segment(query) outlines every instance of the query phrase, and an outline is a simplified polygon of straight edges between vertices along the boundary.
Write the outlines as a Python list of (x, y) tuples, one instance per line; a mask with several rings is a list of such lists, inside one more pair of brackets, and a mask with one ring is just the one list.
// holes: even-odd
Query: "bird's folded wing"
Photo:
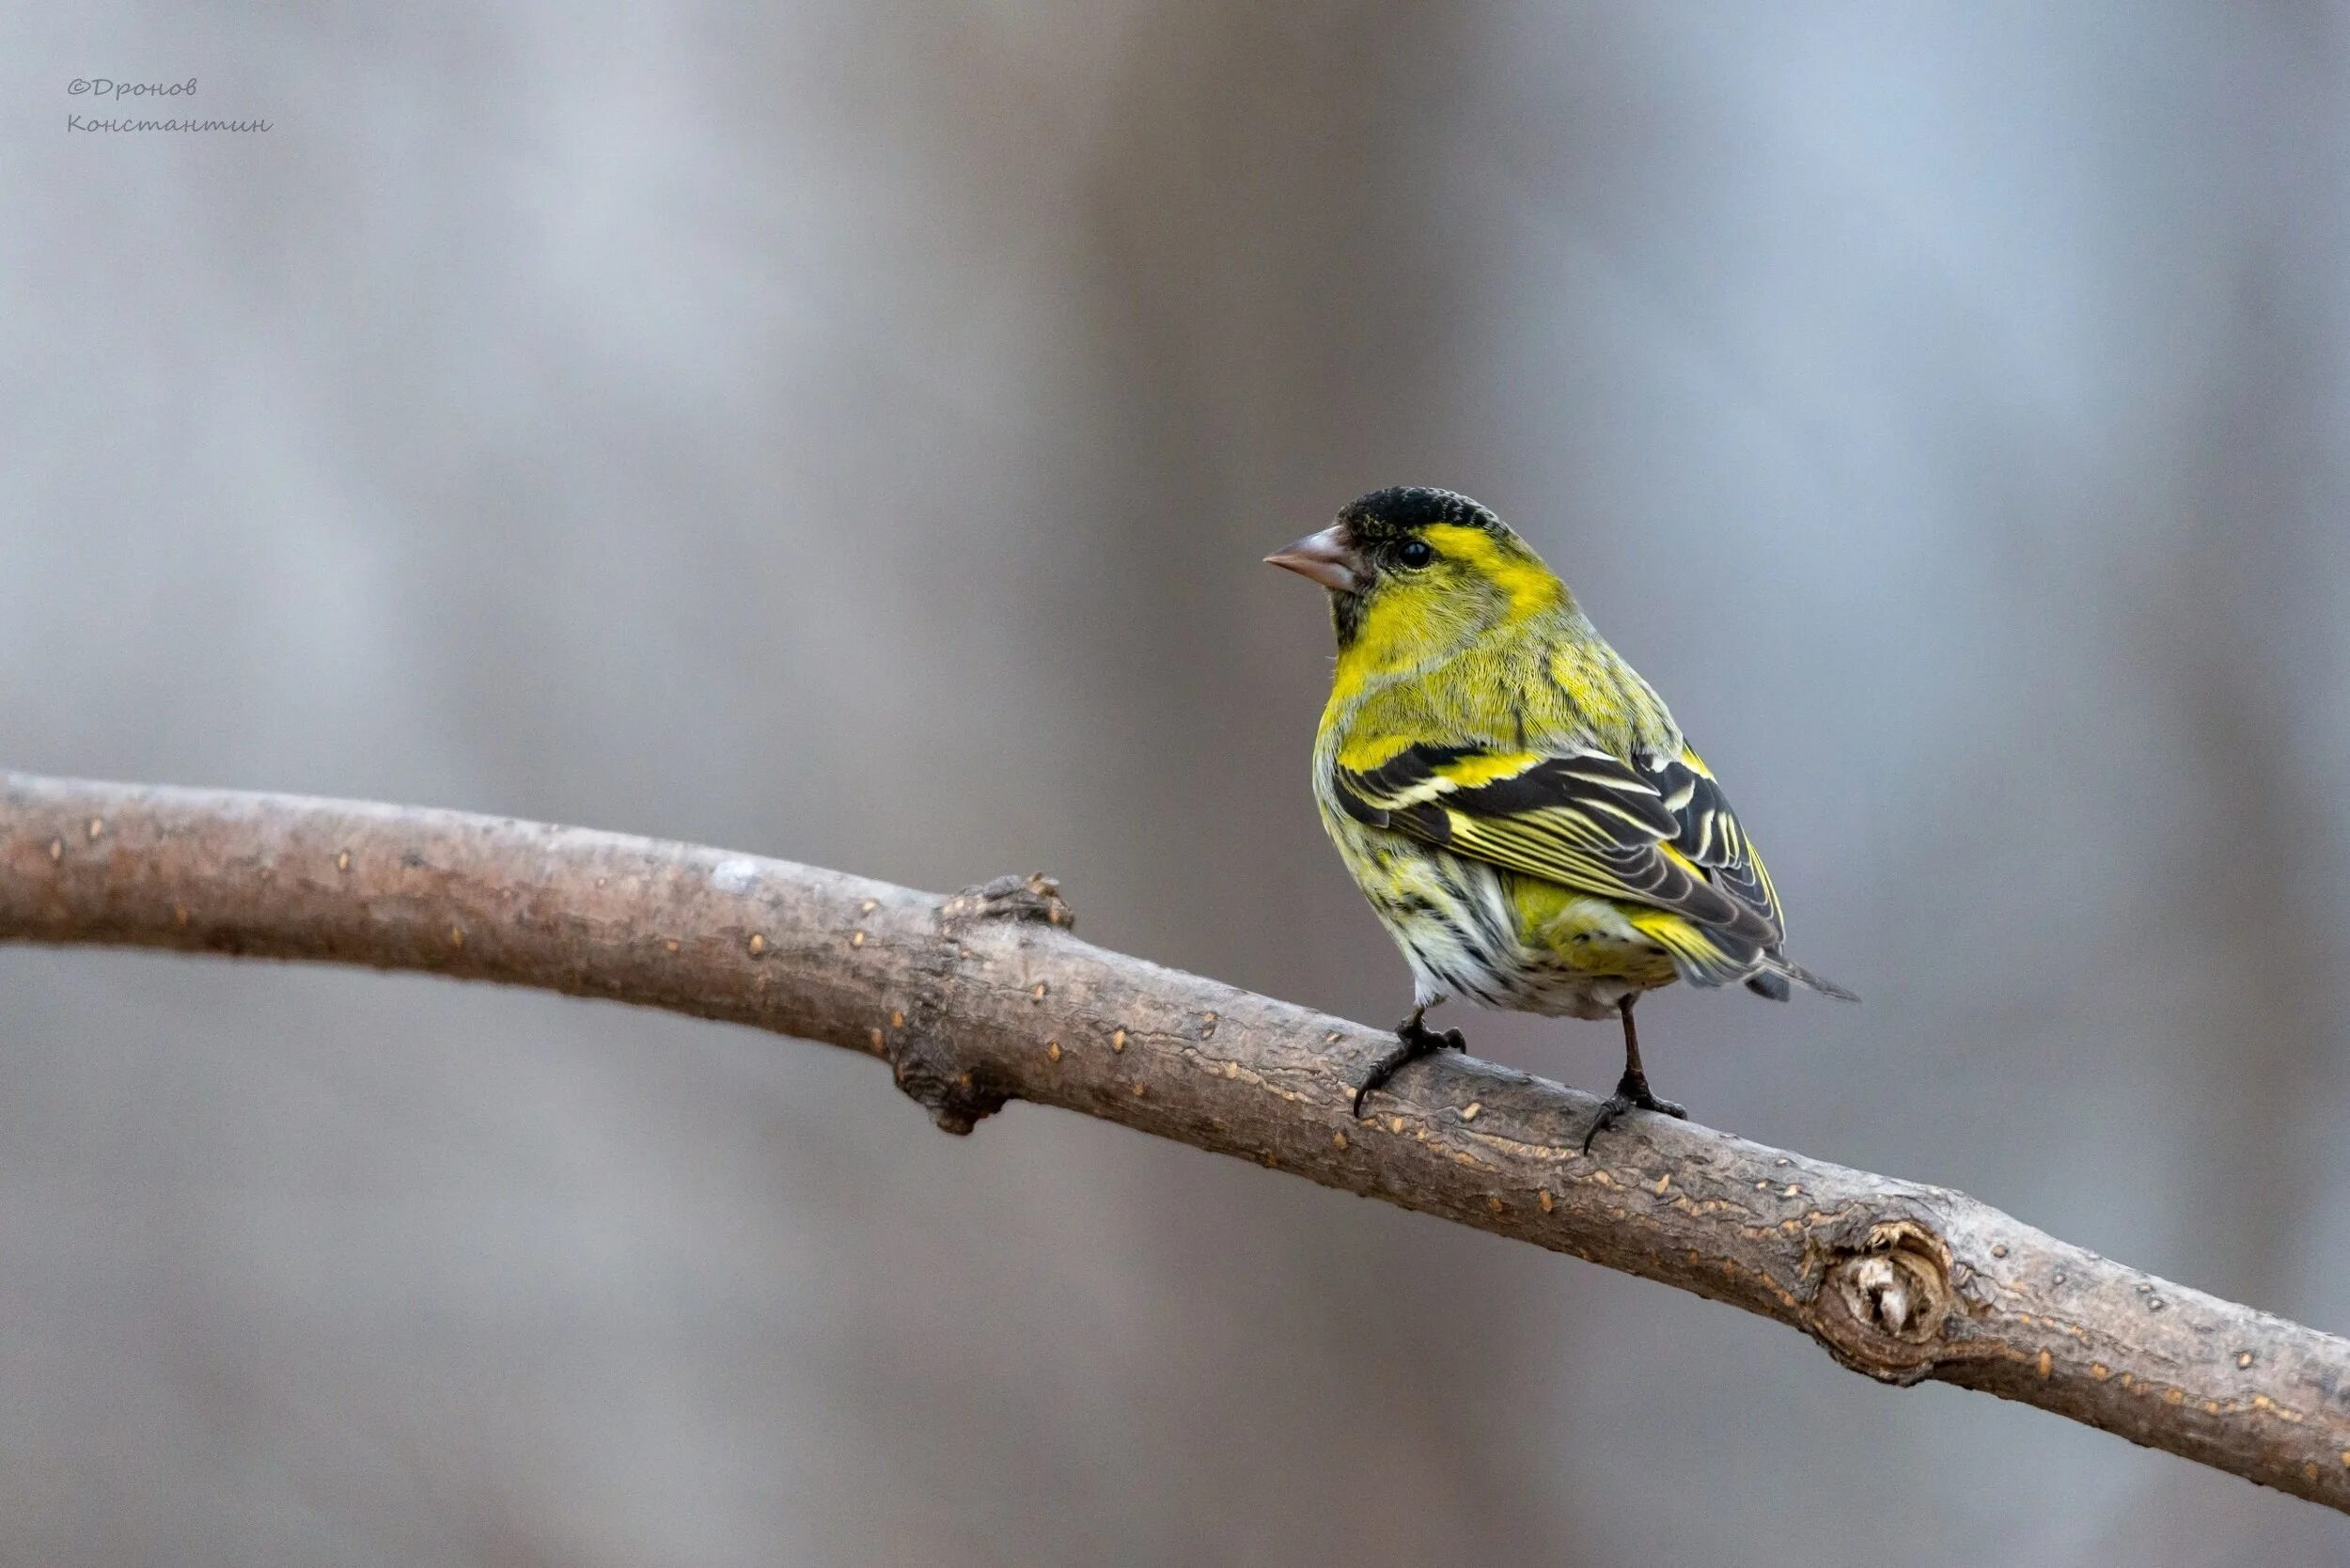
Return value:
[(1676, 915), (1718, 940), (1718, 955), (1683, 954), (1705, 968), (1747, 964), (1779, 941), (1784, 924), (1768, 876), (1707, 769), (1692, 750), (1639, 767), (1599, 750), (1527, 750), (1423, 743), (1359, 770), (1340, 765), (1336, 780), (1343, 808), (1361, 822), (1403, 833), (1460, 855), (1587, 893)]
[(1710, 771), (1694, 750), (1684, 746), (1677, 757), (1660, 760), (1646, 771), (1679, 825), (1672, 846), (1702, 869), (1711, 885), (1768, 923), (1774, 945), (1784, 933), (1784, 916), (1765, 866), (1748, 839)]

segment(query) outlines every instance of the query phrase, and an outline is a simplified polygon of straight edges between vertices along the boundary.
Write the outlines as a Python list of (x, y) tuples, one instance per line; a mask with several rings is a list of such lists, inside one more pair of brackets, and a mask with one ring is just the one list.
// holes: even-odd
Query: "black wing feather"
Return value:
[(1340, 806), (1356, 820), (1399, 831), (1462, 855), (1607, 898), (1666, 910), (1691, 921), (1723, 945), (1725, 958), (1747, 964), (1778, 942), (1783, 925), (1766, 876), (1712, 777), (1692, 753), (1638, 766), (1596, 750), (1544, 754), (1506, 752), (1484, 746), (1431, 744), (1414, 746), (1364, 772), (1339, 770)]

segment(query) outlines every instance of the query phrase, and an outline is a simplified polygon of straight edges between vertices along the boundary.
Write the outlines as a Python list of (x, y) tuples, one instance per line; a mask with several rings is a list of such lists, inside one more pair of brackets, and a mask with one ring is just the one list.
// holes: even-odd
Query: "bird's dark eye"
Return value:
[(1433, 559), (1434, 552), (1426, 541), (1415, 539), (1404, 542), (1399, 550), (1397, 558), (1405, 568), (1416, 569), (1424, 567)]

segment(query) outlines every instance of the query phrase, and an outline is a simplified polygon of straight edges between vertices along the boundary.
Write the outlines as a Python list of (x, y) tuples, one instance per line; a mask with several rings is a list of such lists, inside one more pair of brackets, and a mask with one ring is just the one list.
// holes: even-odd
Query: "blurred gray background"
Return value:
[[(1668, 993), (1644, 1011), (1659, 1088), (1747, 1136), (1968, 1190), (2084, 1246), (2337, 1331), (2350, 1326), (2342, 761), (2350, 713), (2350, 9), (2341, 5), (1240, 5), (1221, 0), (636, 7), (7, 7), (0, 169), (0, 764), (36, 771), (410, 800), (710, 841), (946, 890), (1008, 870), (1061, 875), (1091, 939), (1373, 1022), (1402, 1011), (1405, 975), (1316, 829), (1304, 775), (1329, 650), (1320, 596), (1257, 558), (1376, 484), (1449, 484), (1512, 518), (1675, 705), (1772, 857), (1803, 958), (1865, 993), (1860, 1009)], [(1885, 1563), (2342, 1562), (2350, 1520), (2031, 1411), (1942, 1388), (1885, 1391), (1729, 1308), (1034, 1106), (946, 1139), (864, 1058), (664, 1015), (419, 980), (91, 952), (0, 951), (0, 1560), (11, 1564)], [(264, 135), (75, 135), (69, 79), (198, 80), (200, 112), (272, 119)], [(1452, 1011), (1478, 1052), (1593, 1087), (1616, 1071), (1613, 1028)]]

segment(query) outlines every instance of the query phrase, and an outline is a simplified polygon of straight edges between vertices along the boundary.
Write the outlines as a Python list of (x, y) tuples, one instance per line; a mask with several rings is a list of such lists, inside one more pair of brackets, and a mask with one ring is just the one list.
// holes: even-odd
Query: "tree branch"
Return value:
[(0, 775), (0, 940), (130, 946), (413, 969), (598, 996), (766, 1028), (876, 1055), (943, 1128), (962, 1133), (1011, 1098), (1059, 1106), (1515, 1238), (1734, 1305), (1804, 1330), (1841, 1364), (1889, 1384), (1934, 1378), (2014, 1399), (2350, 1513), (2350, 1342), (2148, 1276), (2048, 1236), (1957, 1192), (1852, 1170), (1659, 1117), (1634, 1117), (1578, 1152), (1596, 1101), (1541, 1079), (1448, 1053), (1409, 1070), (1360, 1124), (1348, 1112), (1354, 1084), (1392, 1036), (1082, 943), (1049, 880), (1007, 878), (946, 899), (822, 870), (670, 842), (457, 813), (267, 795), (124, 786)]

